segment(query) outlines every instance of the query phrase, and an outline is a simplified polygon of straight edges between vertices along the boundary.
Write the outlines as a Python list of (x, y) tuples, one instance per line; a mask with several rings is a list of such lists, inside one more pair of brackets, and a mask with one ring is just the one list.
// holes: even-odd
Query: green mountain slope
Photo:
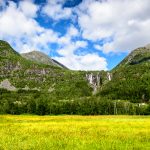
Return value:
[(137, 49), (133, 51), (118, 65), (111, 71), (112, 75), (112, 81), (103, 86), (102, 91), (101, 89), (100, 94), (111, 99), (126, 99), (135, 102), (145, 102), (149, 101), (150, 97), (150, 48), (149, 46), (145, 46)]
[(44, 64), (53, 66), (57, 66), (58, 67), (67, 69), (67, 67), (66, 67), (62, 64), (58, 62), (57, 61), (52, 59), (45, 54), (41, 52), (37, 51), (32, 51), (32, 52), (20, 54), (23, 55), (21, 56), (27, 59), (35, 62)]
[(31, 61), (24, 58), (21, 55), (14, 51), (8, 43), (3, 41), (0, 41), (0, 77), (1, 89), (3, 88), (9, 90), (9, 88), (7, 88), (7, 84), (14, 85), (12, 86), (16, 88), (16, 93), (18, 92), (27, 93), (30, 91), (34, 91), (43, 94), (47, 94), (55, 99), (71, 99), (74, 97), (78, 97), (87, 96), (91, 95), (92, 91), (86, 79), (85, 78), (85, 72), (78, 72), (67, 70), (53, 65), (48, 65)]
[(84, 115), (109, 114), (150, 114), (150, 107), (149, 103), (150, 97), (150, 46), (139, 48), (130, 53), (119, 65), (109, 72), (103, 71), (72, 71), (54, 64), (53, 62), (60, 64), (44, 56), (35, 56), (44, 59), (40, 62), (32, 59), (33, 55), (30, 59), (23, 58), (20, 54), (13, 50), (9, 44), (4, 41), (0, 41), (0, 113), (20, 114), (25, 113), (29, 113), (42, 115), (49, 114), (80, 114)]

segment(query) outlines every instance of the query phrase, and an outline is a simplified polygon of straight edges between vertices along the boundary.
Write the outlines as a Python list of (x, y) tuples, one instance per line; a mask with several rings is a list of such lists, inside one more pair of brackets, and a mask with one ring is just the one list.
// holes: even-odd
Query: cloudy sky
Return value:
[(75, 70), (110, 70), (128, 54), (132, 50), (138, 47), (146, 45), (150, 42), (150, 0), (0, 0), (0, 39), (8, 41), (12, 45), (14, 49), (21, 53), (23, 53), (35, 50), (41, 51), (65, 65), (69, 68)]

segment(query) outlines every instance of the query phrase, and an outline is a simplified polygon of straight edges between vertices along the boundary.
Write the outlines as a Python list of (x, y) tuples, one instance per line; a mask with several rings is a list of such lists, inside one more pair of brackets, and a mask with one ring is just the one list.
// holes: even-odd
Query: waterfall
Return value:
[(96, 74), (91, 73), (90, 74), (86, 74), (86, 77), (89, 83), (93, 89), (93, 94), (95, 94), (96, 93), (98, 88), (99, 88), (100, 84), (101, 77), (99, 73), (95, 75)]
[(107, 76), (108, 80), (111, 81), (112, 77), (111, 79), (111, 75), (108, 71)]

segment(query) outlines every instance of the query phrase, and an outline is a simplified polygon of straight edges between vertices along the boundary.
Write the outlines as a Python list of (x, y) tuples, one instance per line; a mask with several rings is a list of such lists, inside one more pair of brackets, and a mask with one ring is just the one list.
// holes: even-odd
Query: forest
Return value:
[(48, 115), (58, 115), (62, 114), (75, 115), (123, 115), (121, 114), (128, 115), (149, 115), (150, 113), (150, 104), (148, 103), (136, 103), (130, 102), (126, 100), (111, 100), (107, 98), (103, 97), (96, 96), (84, 97), (80, 97), (73, 99), (67, 99), (57, 100), (56, 97), (53, 97), (48, 94), (43, 94), (37, 91), (28, 91), (30, 92), (24, 91), (12, 92), (4, 90), (1, 89), (0, 94), (0, 113), (3, 114), (27, 114)]

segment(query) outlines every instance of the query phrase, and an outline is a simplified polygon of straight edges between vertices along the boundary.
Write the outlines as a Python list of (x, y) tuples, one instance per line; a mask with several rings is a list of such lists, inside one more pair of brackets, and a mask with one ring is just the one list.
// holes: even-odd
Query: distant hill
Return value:
[(150, 47), (148, 44), (147, 46), (138, 48), (133, 51), (120, 63), (111, 71), (112, 77), (112, 81), (103, 86), (102, 90), (100, 92), (102, 95), (113, 99), (125, 99), (130, 100), (134, 102), (142, 102), (149, 101), (150, 97)]
[(48, 65), (56, 66), (62, 68), (67, 69), (67, 67), (66, 67), (62, 64), (53, 59), (50, 58), (50, 57), (43, 53), (38, 51), (33, 51), (28, 53), (24, 53), (20, 54), (23, 55), (21, 56), (29, 60), (34, 61), (38, 63), (40, 63)]

